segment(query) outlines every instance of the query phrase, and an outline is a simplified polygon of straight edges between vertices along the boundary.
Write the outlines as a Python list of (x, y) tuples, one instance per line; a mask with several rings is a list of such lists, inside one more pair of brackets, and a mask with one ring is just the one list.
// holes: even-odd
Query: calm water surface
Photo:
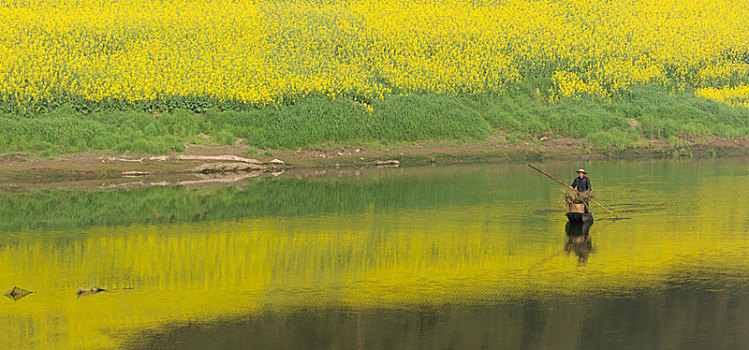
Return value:
[[(0, 193), (0, 287), (3, 293), (15, 286), (36, 292), (17, 300), (0, 299), (0, 348), (196, 348), (323, 348), (327, 349), (490, 348), (740, 349), (749, 346), (749, 158), (710, 160), (604, 161), (581, 163), (542, 163), (537, 165), (571, 183), (576, 168), (585, 167), (601, 202), (629, 219), (614, 222), (599, 208), (588, 240), (566, 236), (560, 186), (520, 164), (483, 164), (368, 170), (349, 176), (255, 178), (227, 186), (167, 186), (83, 190), (41, 189)], [(75, 295), (78, 287), (96, 286), (109, 290), (91, 295)]]

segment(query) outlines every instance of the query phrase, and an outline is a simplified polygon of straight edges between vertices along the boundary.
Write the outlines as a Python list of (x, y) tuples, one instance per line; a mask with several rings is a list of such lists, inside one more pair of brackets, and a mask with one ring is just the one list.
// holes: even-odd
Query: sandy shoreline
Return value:
[[(72, 185), (85, 187), (88, 182), (100, 183), (104, 181), (116, 183), (138, 182), (124, 179), (138, 177), (140, 182), (147, 178), (162, 176), (182, 178), (186, 181), (213, 179), (222, 182), (263, 175), (276, 176), (283, 174), (297, 176), (306, 176), (324, 169), (376, 168), (378, 161), (398, 160), (399, 166), (436, 163), (440, 164), (483, 161), (501, 162), (506, 161), (572, 160), (603, 159), (634, 159), (692, 157), (728, 157), (749, 155), (749, 140), (730, 141), (715, 139), (707, 143), (675, 148), (653, 140), (648, 148), (620, 150), (599, 150), (584, 146), (578, 139), (553, 139), (540, 142), (523, 142), (513, 145), (486, 142), (466, 144), (448, 143), (413, 144), (390, 146), (367, 146), (273, 151), (263, 150), (248, 152), (249, 147), (239, 146), (218, 146), (188, 145), (185, 151), (167, 155), (92, 153), (64, 155), (49, 159), (20, 155), (10, 155), (0, 156), (0, 190), (9, 190), (38, 187), (67, 187)], [(207, 158), (221, 156), (254, 160), (267, 163), (275, 159), (284, 161), (284, 166), (244, 171), (230, 171), (208, 175), (195, 171), (198, 167), (217, 162), (198, 159), (178, 159), (176, 158)]]

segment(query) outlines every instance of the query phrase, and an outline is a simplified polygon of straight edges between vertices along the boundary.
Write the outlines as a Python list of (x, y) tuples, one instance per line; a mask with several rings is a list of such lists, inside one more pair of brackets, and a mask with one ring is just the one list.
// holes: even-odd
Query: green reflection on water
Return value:
[[(565, 250), (564, 218), (556, 203), (562, 197), (559, 187), (520, 164), (490, 164), (391, 170), (367, 176), (300, 180), (294, 178), (253, 180), (234, 187), (195, 188), (169, 187), (92, 191), (37, 190), (26, 193), (3, 193), (0, 247), (0, 286), (18, 286), (38, 292), (23, 299), (0, 303), (0, 321), (13, 336), (0, 339), (4, 347), (109, 347), (121, 345), (131, 335), (168, 324), (203, 322), (310, 308), (321, 310), (405, 310), (462, 305), (484, 306), (533, 300), (541, 302), (582, 295), (601, 297), (657, 293), (683, 282), (729, 292), (741, 289), (749, 275), (749, 196), (736, 195), (749, 189), (749, 172), (745, 159), (692, 161), (600, 162), (585, 164), (601, 201), (630, 219), (617, 222), (606, 221), (601, 210), (592, 231), (592, 250), (585, 265)], [(75, 288), (94, 285), (114, 291), (76, 298)], [(549, 162), (543, 169), (563, 176), (580, 166)]]
[(562, 298), (551, 301), (530, 300), (520, 304), (476, 305), (450, 305), (434, 308), (374, 309), (357, 310), (300, 308), (286, 312), (257, 312), (244, 317), (216, 322), (169, 325), (141, 333), (126, 345), (138, 349), (156, 349), (173, 348), (176, 343), (183, 349), (239, 349), (248, 347), (266, 349), (443, 349), (447, 348), (480, 349), (739, 349), (749, 340), (745, 327), (749, 321), (749, 296), (684, 288), (672, 288), (661, 292), (644, 294), (626, 298), (609, 298), (602, 296), (587, 296)]

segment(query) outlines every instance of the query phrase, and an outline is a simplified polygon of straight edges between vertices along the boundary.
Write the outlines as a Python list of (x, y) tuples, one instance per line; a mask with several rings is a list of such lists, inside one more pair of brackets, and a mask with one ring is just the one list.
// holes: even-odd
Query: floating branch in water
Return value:
[(77, 296), (79, 297), (84, 296), (91, 295), (107, 290), (98, 287), (96, 286), (92, 286), (88, 287), (78, 287), (76, 291)]
[(4, 294), (7, 297), (15, 301), (17, 301), (22, 298), (34, 292), (26, 290), (23, 289), (16, 286), (14, 286), (11, 290)]
[(381, 161), (383, 160), (378, 160), (370, 163), (368, 163), (374, 166), (383, 167), (397, 167), (401, 164), (398, 160), (387, 160)]

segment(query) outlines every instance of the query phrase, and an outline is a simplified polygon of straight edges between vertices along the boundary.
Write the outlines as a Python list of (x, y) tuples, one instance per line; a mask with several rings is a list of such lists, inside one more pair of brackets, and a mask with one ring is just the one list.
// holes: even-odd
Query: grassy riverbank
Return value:
[(567, 139), (595, 151), (682, 147), (720, 139), (723, 144), (742, 143), (749, 139), (749, 29), (734, 25), (749, 17), (749, 11), (730, 0), (654, 2), (593, 2), (581, 0), (437, 1), (266, 1), (258, 2), (165, 0), (161, 2), (65, 0), (54, 2), (20, 0), (1, 4), (0, 44), (0, 154), (21, 153), (42, 157), (85, 152), (159, 154), (182, 151), (191, 144), (244, 146), (247, 151), (321, 149), (350, 146), (422, 145), (429, 142), (510, 145)]
[(287, 149), (369, 145), (402, 145), (436, 141), (455, 141), (466, 144), (483, 142), (490, 139), (500, 144), (515, 144), (531, 140), (562, 138), (571, 138), (603, 151), (649, 148), (653, 139), (677, 147), (718, 137), (729, 141), (749, 138), (749, 108), (731, 106), (697, 97), (691, 92), (670, 93), (657, 86), (633, 87), (627, 95), (612, 101), (581, 97), (550, 101), (542, 83), (529, 83), (517, 87), (502, 95), (481, 94), (452, 96), (433, 94), (413, 94), (372, 101), (370, 105), (344, 98), (307, 98), (293, 103), (279, 104), (258, 109), (226, 110), (210, 109), (201, 113), (180, 109), (164, 112), (107, 109), (86, 113), (64, 106), (49, 112), (26, 115), (15, 113), (0, 113), (0, 153), (23, 153), (46, 156), (93, 151), (160, 154), (184, 150), (185, 144), (226, 145), (246, 145), (251, 153), (256, 149)]

